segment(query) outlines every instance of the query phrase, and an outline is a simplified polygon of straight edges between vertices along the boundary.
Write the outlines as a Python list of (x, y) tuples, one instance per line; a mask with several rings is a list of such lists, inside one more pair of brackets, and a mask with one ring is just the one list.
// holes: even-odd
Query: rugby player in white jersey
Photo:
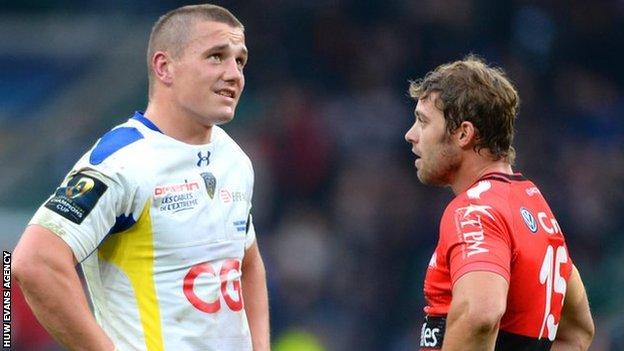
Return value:
[[(253, 171), (250, 160), (240, 148), (218, 125), (231, 121), (245, 84), (243, 71), (247, 58), (243, 25), (226, 9), (211, 4), (181, 7), (162, 16), (153, 27), (148, 48), (149, 102), (145, 113), (137, 112), (126, 122), (106, 133), (76, 164), (56, 191), (39, 209), (27, 227), (14, 252), (13, 272), (37, 318), (59, 343), (71, 350), (208, 350), (269, 350), (269, 323), (265, 270), (255, 239), (255, 232), (250, 211), (253, 186)], [(92, 314), (75, 268), (81, 263), (93, 306)]]

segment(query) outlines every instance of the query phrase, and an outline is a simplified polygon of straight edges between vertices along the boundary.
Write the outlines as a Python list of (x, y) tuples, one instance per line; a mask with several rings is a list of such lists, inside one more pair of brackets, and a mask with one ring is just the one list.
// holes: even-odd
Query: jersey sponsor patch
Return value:
[(161, 212), (169, 212), (176, 213), (182, 211), (194, 209), (198, 205), (199, 193), (199, 182), (189, 182), (185, 180), (184, 183), (161, 185), (157, 186), (154, 190), (154, 206), (158, 208)]
[(239, 221), (234, 221), (233, 224), (237, 231), (240, 232), (247, 231), (247, 220), (237, 220)]
[(531, 213), (531, 212), (524, 208), (520, 208), (520, 212), (523, 219), (525, 223), (531, 232), (536, 233), (538, 229), (537, 222), (535, 218)]
[(442, 347), (445, 330), (446, 318), (444, 317), (436, 317), (426, 316), (421, 329), (420, 346), (419, 351), (440, 350)]
[(245, 192), (241, 191), (231, 191), (227, 189), (221, 189), (220, 191), (220, 195), (222, 202), (228, 204), (228, 203), (232, 203), (244, 201), (249, 201), (249, 198)]
[(532, 197), (533, 196), (537, 194), (540, 194), (540, 190), (536, 187), (534, 186), (526, 189), (525, 190), (528, 196)]
[(457, 233), (461, 236), (462, 240), (465, 244), (464, 253), (465, 257), (469, 257), (476, 254), (486, 253), (490, 250), (485, 247), (485, 236), (482, 221), (482, 217), (488, 216), (492, 221), (496, 221), (494, 217), (489, 211), (493, 208), (491, 206), (470, 204), (468, 206), (455, 209), (455, 217)]
[(59, 187), (52, 198), (45, 204), (45, 207), (57, 213), (67, 219), (77, 224), (81, 224), (85, 218), (95, 206), (100, 198), (107, 189), (107, 185), (96, 178), (80, 173), (72, 177), (64, 187)]

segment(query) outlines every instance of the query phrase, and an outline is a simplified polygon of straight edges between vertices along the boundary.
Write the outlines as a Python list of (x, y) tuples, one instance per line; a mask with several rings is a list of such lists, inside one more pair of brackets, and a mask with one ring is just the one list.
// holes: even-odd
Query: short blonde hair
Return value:
[(149, 94), (151, 97), (154, 79), (154, 75), (152, 71), (151, 60), (154, 54), (158, 51), (167, 51), (174, 57), (178, 57), (183, 51), (187, 44), (188, 36), (193, 25), (198, 21), (212, 21), (226, 24), (244, 31), (244, 26), (231, 12), (224, 8), (216, 5), (207, 4), (184, 6), (170, 11), (159, 18), (154, 25), (150, 35), (147, 52), (147, 61), (149, 88)]

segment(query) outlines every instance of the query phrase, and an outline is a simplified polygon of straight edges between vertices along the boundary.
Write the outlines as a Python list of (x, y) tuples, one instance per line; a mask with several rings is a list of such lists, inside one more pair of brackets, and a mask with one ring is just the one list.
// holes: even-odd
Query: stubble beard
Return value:
[(460, 166), (460, 154), (458, 150), (454, 150), (452, 146), (448, 140), (440, 142), (433, 153), (433, 157), (429, 158), (428, 160), (422, 159), (422, 167), (418, 170), (417, 175), (421, 183), (431, 186), (438, 186), (443, 187), (449, 185)]

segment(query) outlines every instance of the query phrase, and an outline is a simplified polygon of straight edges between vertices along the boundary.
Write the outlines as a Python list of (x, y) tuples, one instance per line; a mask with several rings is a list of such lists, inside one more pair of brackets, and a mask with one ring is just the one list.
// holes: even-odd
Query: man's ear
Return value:
[(173, 68), (171, 64), (171, 59), (168, 53), (163, 51), (156, 51), (152, 57), (151, 62), (151, 68), (156, 79), (157, 80), (168, 86), (172, 84), (173, 80), (173, 76), (172, 72)]
[(459, 147), (464, 148), (472, 148), (476, 141), (477, 133), (475, 128), (472, 122), (467, 121), (463, 121), (459, 126), (455, 132), (455, 138), (457, 143)]

